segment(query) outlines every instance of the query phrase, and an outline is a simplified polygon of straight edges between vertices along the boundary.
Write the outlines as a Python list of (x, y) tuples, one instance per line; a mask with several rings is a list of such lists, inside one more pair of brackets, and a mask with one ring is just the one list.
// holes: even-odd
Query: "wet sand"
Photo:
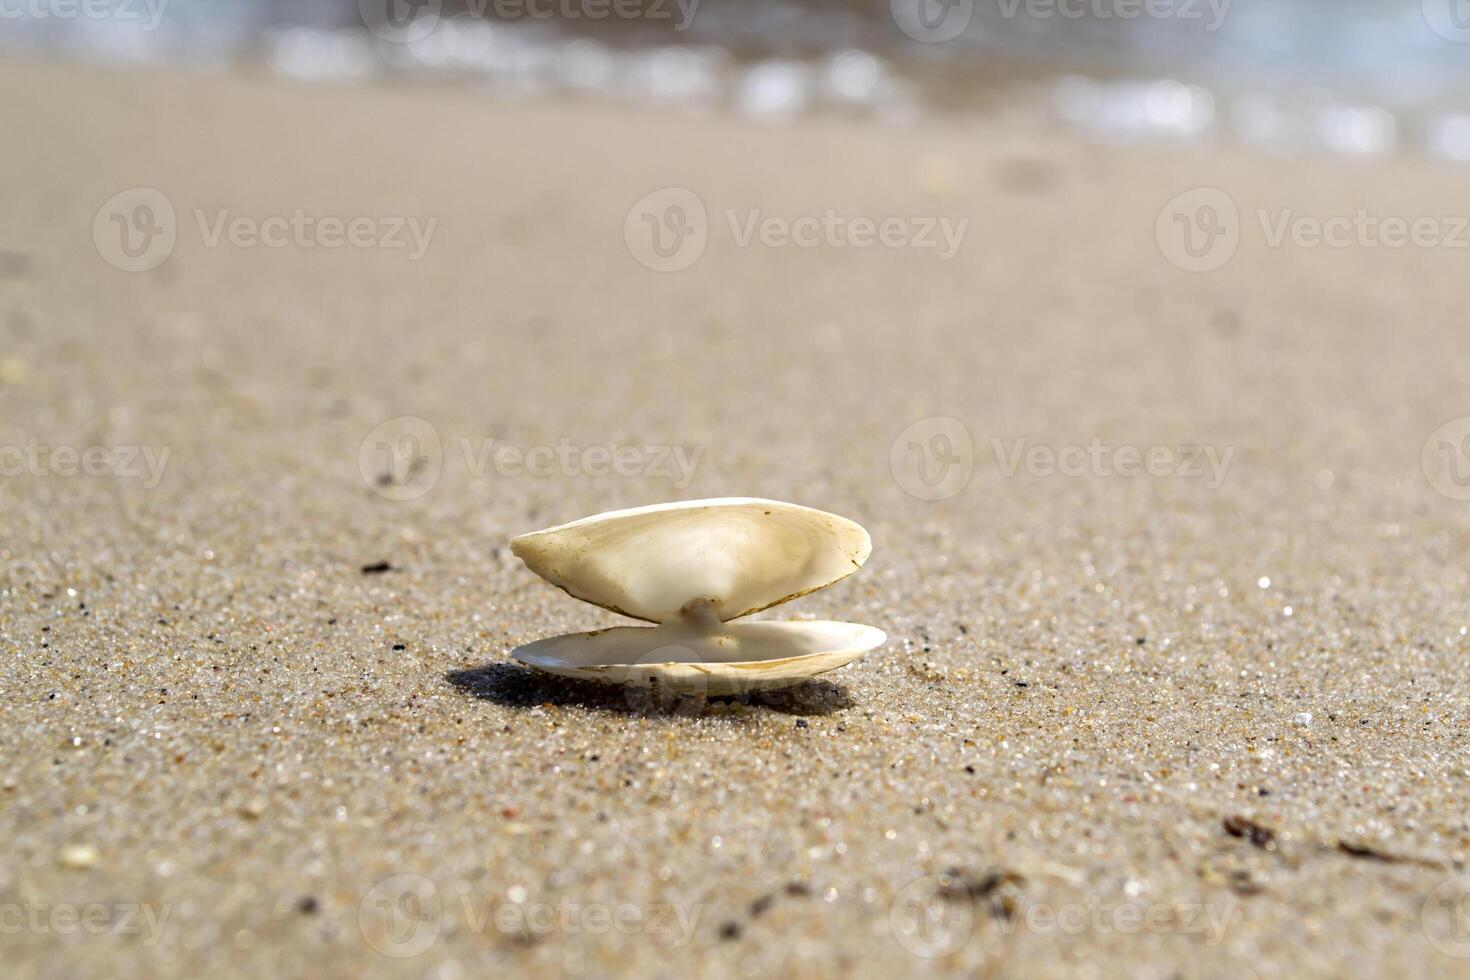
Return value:
[[(1417, 161), (1282, 160), (1164, 146), (1099, 147), (1044, 133), (952, 127), (789, 126), (554, 103), (509, 105), (442, 88), (347, 88), (7, 63), (0, 67), (0, 130), (9, 135), (0, 201), (0, 506), (0, 902), (7, 966), (22, 976), (463, 976), (509, 974), (1136, 976), (1467, 975), (1452, 918), (1470, 855), (1466, 554), (1470, 517), (1455, 470), (1421, 464), (1430, 433), (1469, 412), (1463, 248), (1268, 244), (1282, 214), (1425, 217), (1470, 213), (1459, 170)], [(537, 676), (509, 661), (510, 648), (546, 635), (624, 623), (537, 580), (507, 552), (509, 536), (615, 507), (724, 494), (790, 499), (859, 520), (876, 545), (861, 573), (767, 615), (853, 620), (887, 630), (886, 647), (793, 693), (671, 705)], [(1191, 273), (1168, 261), (1155, 236), (1161, 208), (1197, 186), (1224, 189), (1241, 214), (1239, 249), (1221, 268)], [(926, 247), (781, 246), (778, 224), (830, 213), (848, 235), (865, 220), (969, 219), (952, 259)], [(651, 272), (635, 201), (670, 185), (695, 191), (708, 216), (705, 251), (683, 271)], [(139, 248), (130, 256), (103, 202), (136, 186), (156, 189), (175, 213), (172, 253), (144, 272), (163, 214), (124, 198)]]

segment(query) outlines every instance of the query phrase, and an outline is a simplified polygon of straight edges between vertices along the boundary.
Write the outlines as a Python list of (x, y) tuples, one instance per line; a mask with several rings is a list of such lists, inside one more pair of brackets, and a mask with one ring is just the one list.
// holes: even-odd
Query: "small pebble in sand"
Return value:
[(64, 867), (81, 870), (91, 868), (98, 863), (100, 856), (96, 848), (90, 845), (78, 844), (64, 846), (60, 853), (60, 862)]
[(1252, 845), (1267, 850), (1275, 850), (1275, 830), (1246, 817), (1233, 814), (1222, 821), (1223, 829), (1232, 836), (1249, 840)]

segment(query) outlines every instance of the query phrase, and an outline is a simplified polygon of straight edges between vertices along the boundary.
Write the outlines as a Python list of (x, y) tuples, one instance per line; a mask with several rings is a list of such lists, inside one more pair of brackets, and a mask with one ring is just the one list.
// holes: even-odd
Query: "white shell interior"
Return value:
[(651, 627), (623, 627), (547, 638), (515, 649), (512, 656), (531, 666), (560, 675), (604, 682), (654, 684), (673, 692), (719, 695), (784, 686), (846, 664), (886, 641), (883, 631), (864, 625), (825, 621), (759, 622), (725, 624), (709, 629), (681, 622)]
[(608, 512), (512, 539), (511, 548), (533, 571), (575, 597), (634, 618), (657, 623), (676, 621), (693, 603), (707, 608), (718, 620), (729, 621), (819, 589), (856, 571), (872, 551), (869, 536), (860, 525), (838, 516), (794, 504), (754, 498), (718, 498)]

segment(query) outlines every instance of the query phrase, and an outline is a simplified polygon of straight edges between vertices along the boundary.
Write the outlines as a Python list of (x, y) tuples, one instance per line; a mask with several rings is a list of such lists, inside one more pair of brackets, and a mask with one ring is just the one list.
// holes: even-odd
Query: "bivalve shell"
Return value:
[(637, 619), (658, 623), (677, 620), (691, 601), (706, 600), (721, 621), (732, 620), (820, 589), (856, 571), (871, 553), (868, 532), (854, 522), (817, 510), (788, 503), (750, 498), (723, 498), (657, 505), (610, 512), (513, 538), (511, 549), (535, 573), (582, 600)]
[(530, 569), (576, 598), (658, 626), (615, 628), (548, 638), (515, 649), (512, 656), (532, 667), (559, 675), (616, 683), (660, 685), (666, 689), (715, 695), (785, 686), (850, 662), (887, 639), (881, 629), (848, 623), (804, 621), (732, 623), (728, 622), (819, 589), (857, 571), (872, 550), (868, 532), (852, 521), (811, 508), (758, 498), (722, 498), (650, 506), (606, 513), (514, 538), (510, 546)]

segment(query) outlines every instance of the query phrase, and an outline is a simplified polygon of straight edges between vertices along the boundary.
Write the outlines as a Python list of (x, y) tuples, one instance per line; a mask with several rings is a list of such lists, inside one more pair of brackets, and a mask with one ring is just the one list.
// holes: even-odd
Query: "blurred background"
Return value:
[[(26, 976), (785, 976), (952, 976), (1465, 977), (1470, 908), (1470, 419), (1465, 266), (1470, 250), (1470, 3), (1465, 0), (476, 0), (0, 0), (0, 651), (0, 931), (30, 908), (149, 908), (168, 921), (152, 939), (7, 932), (4, 962)], [(792, 500), (860, 521), (876, 545), (863, 573), (802, 599), (792, 614), (878, 625), (889, 642), (800, 696), (667, 714), (530, 674), (509, 652), (547, 636), (625, 623), (536, 579), (506, 546), (513, 535), (619, 507), (733, 494)], [(672, 906), (702, 917), (685, 941), (560, 928), (536, 935), (497, 926), (491, 908)], [(1186, 931), (1043, 930), (992, 912), (1000, 896), (1015, 907), (1240, 912), (1215, 946)], [(895, 938), (892, 916), (917, 886), (974, 901), (975, 940), (936, 960)]]
[(263, 71), (296, 78), (360, 84), (384, 79), (451, 80), (506, 98), (579, 97), (663, 106), (675, 111), (797, 119), (815, 114), (839, 114), (898, 124), (937, 114), (987, 114), (1073, 128), (1107, 138), (1239, 143), (1270, 153), (1419, 154), (1470, 162), (1470, 4), (1455, 0), (860, 0), (795, 3), (776, 0), (465, 0), (6, 0), (0, 30), (0, 53), (49, 55), (109, 63), (166, 63), (206, 71)]

